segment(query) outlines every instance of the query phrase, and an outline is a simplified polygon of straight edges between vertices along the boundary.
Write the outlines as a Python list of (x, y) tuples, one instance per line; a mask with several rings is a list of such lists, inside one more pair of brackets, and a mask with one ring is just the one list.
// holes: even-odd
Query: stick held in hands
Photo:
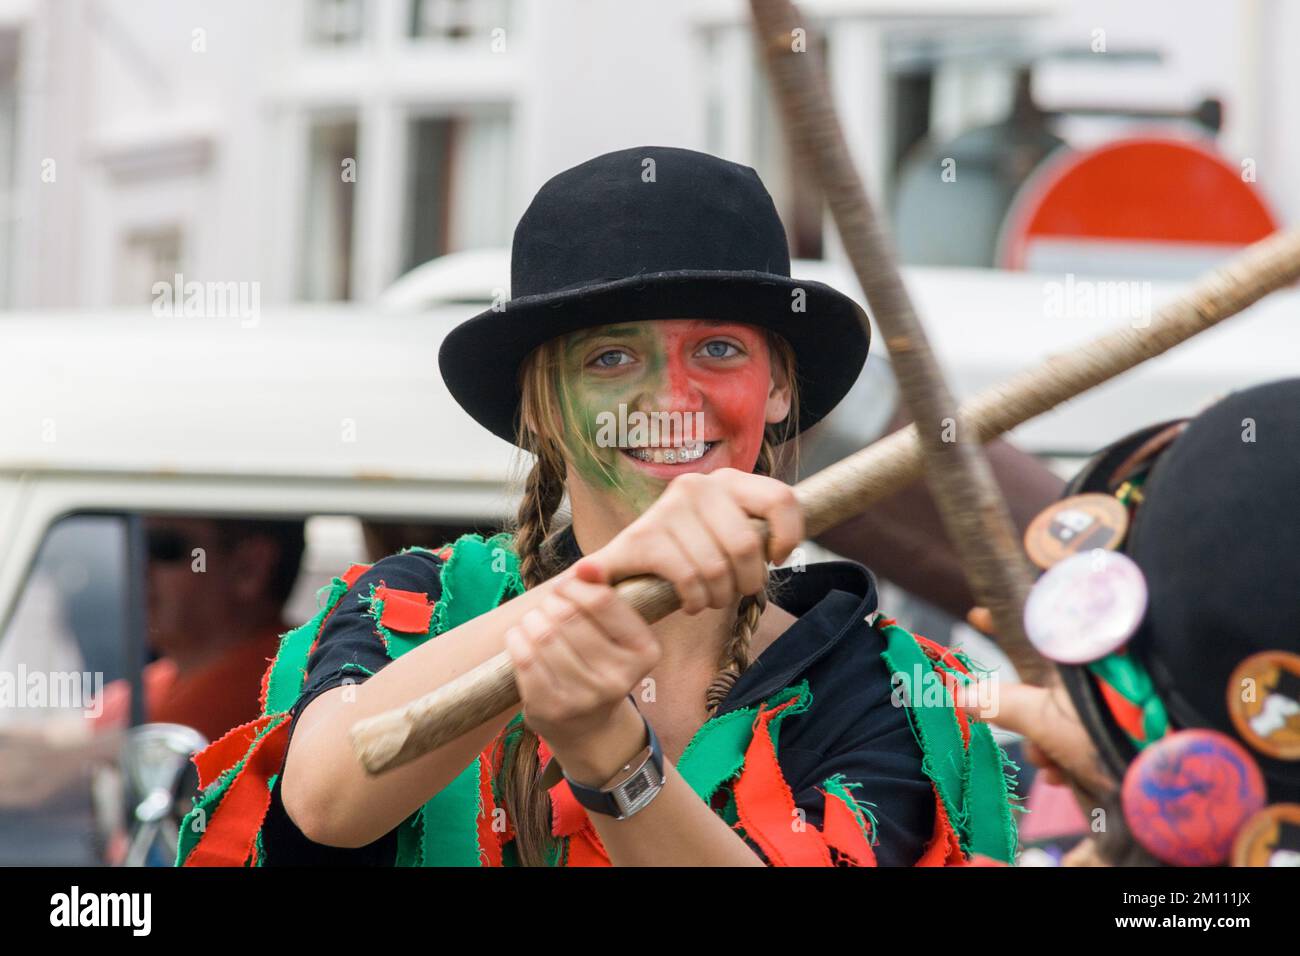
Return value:
[[(962, 426), (984, 443), (1164, 352), (1249, 307), (1269, 293), (1300, 279), (1300, 230), (1263, 239), (1197, 283), (1184, 295), (1160, 309), (1146, 328), (1123, 327), (1048, 360), (961, 405), (957, 416)], [(356, 723), (350, 732), (356, 754), (367, 771), (377, 774), (397, 767), (447, 743), (520, 702), (508, 654), (502, 653), (452, 682), (400, 708)], [(796, 485), (810, 537), (823, 532), (906, 487), (920, 476), (922, 464), (915, 426), (906, 427)], [(665, 581), (643, 577), (621, 582), (616, 589), (653, 623), (677, 608), (675, 591)]]

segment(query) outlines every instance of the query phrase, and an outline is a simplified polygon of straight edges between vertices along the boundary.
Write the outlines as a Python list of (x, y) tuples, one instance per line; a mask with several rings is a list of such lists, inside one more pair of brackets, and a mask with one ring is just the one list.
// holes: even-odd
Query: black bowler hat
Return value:
[[(1110, 494), (1128, 478), (1146, 475), (1122, 550), (1141, 567), (1150, 592), (1146, 618), (1125, 649), (1145, 667), (1175, 729), (1209, 728), (1241, 740), (1228, 711), (1228, 684), (1238, 663), (1263, 650), (1300, 653), (1300, 466), (1300, 379), (1287, 379), (1236, 392), (1207, 409), (1179, 430), (1166, 423), (1137, 431), (1100, 452), (1065, 492)], [(1061, 665), (1063, 681), (1108, 769), (1119, 779), (1138, 751), (1120, 727), (1087, 667)], [(1300, 761), (1282, 761), (1252, 749), (1274, 800), (1300, 800)]]
[(541, 343), (579, 329), (625, 321), (682, 318), (718, 319), (751, 323), (781, 334), (792, 346), (797, 362), (801, 414), (792, 433), (811, 426), (833, 408), (855, 383), (868, 351), (869, 337), (864, 312), (851, 298), (819, 282), (792, 279), (786, 235), (771, 198), (754, 170), (707, 154), (678, 148), (646, 146), (604, 154), (556, 175), (542, 186), (515, 229), (511, 263), (511, 300), (500, 310), (487, 310), (455, 328), (442, 343), (438, 362), (449, 391), (469, 414), (498, 436), (515, 443), (520, 399), (517, 371), (528, 354)]

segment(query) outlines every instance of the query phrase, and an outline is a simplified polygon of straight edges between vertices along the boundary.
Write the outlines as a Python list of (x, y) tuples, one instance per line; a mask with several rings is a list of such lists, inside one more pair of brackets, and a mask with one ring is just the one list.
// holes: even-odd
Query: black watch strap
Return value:
[(565, 777), (576, 800), (587, 809), (619, 819), (628, 817), (644, 808), (662, 787), (665, 779), (661, 745), (648, 720), (641, 714), (646, 729), (649, 753), (639, 767), (634, 768), (630, 766), (624, 768), (633, 772), (619, 784), (607, 790), (584, 786)]

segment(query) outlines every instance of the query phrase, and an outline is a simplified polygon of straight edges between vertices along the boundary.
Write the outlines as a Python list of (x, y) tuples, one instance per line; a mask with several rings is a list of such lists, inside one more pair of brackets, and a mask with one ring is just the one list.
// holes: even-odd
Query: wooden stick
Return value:
[[(961, 405), (958, 414), (959, 426), (985, 442), (1129, 370), (1235, 315), (1270, 293), (1300, 279), (1300, 230), (1273, 235), (1256, 243), (1157, 312), (1146, 327), (1123, 327), (1054, 357)], [(392, 769), (447, 743), (520, 702), (509, 656), (503, 652), (453, 681), (400, 708), (355, 723), (350, 736), (359, 761), (372, 774)], [(922, 460), (915, 426), (907, 426), (796, 485), (810, 537), (841, 523), (914, 482), (922, 473)], [(617, 591), (652, 624), (680, 606), (669, 583), (644, 575), (618, 583)]]
[(980, 442), (957, 423), (958, 407), (899, 272), (892, 244), (865, 190), (846, 144), (817, 45), (808, 42), (807, 24), (790, 0), (750, 0), (756, 31), (791, 142), (817, 180), (827, 200), (845, 250), (887, 344), (901, 399), (914, 423), (925, 462), (925, 476), (940, 517), (977, 602), (990, 610), (1000, 645), (1024, 681), (1041, 685), (1055, 673), (1052, 665), (1037, 653), (1024, 632), (1023, 607), (1034, 578), (1004, 499)]

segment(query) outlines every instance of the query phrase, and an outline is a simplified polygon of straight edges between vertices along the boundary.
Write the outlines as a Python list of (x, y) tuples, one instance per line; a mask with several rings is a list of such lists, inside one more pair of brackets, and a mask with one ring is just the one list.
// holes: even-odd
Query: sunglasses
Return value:
[(194, 546), (191, 540), (177, 531), (165, 529), (153, 529), (146, 532), (147, 553), (150, 561), (161, 563), (174, 563), (189, 559)]

